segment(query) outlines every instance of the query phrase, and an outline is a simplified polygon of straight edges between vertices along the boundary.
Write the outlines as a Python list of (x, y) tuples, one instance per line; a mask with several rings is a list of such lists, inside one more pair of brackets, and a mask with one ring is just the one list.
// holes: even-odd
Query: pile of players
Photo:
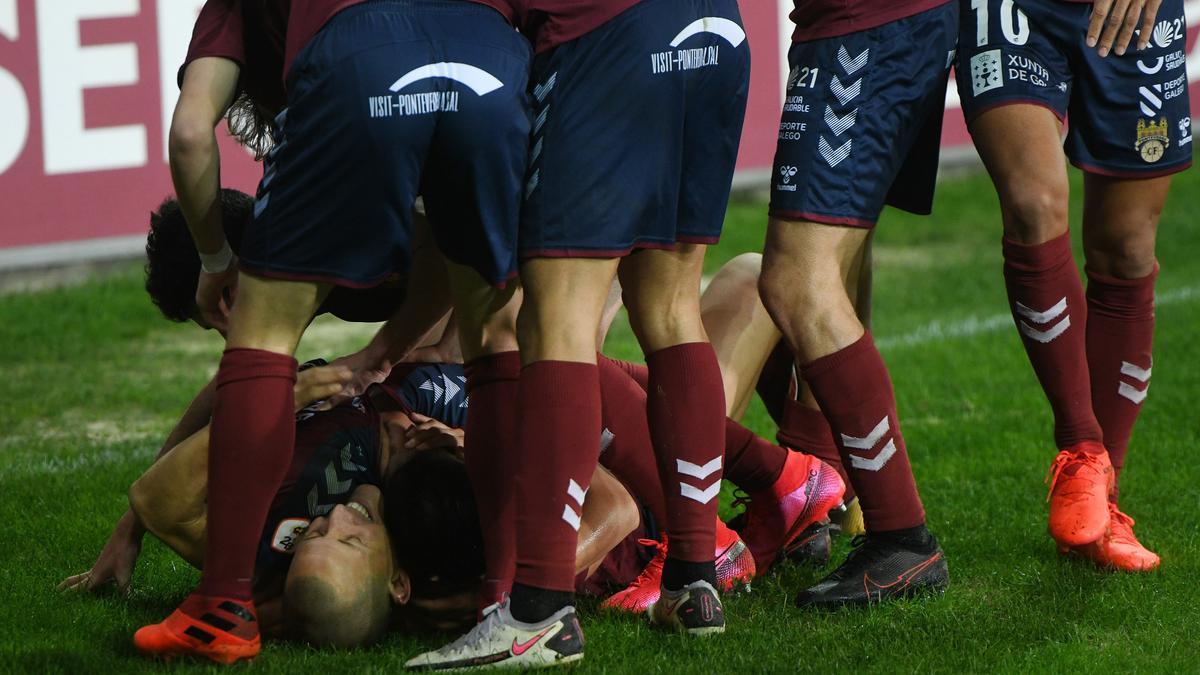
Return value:
[[(853, 506), (841, 527), (865, 531), (846, 561), (796, 598), (801, 607), (860, 605), (945, 590), (949, 571), (916, 489), (888, 372), (869, 333), (871, 232), (885, 203), (923, 214), (931, 209), (945, 88), (952, 64), (973, 138), (1002, 201), (1004, 280), (1016, 326), (1054, 413), (1057, 454), (1050, 473), (1049, 530), (1061, 550), (1119, 570), (1149, 570), (1159, 565), (1117, 506), (1116, 476), (1151, 377), (1155, 227), (1173, 174), (1190, 166), (1186, 79), (1174, 28), (1182, 25), (1182, 0), (797, 1), (763, 259), (738, 259), (700, 295), (704, 249), (719, 238), (740, 138), (750, 72), (749, 46), (735, 0), (207, 0), (192, 37), (170, 135), (170, 162), (178, 198), (155, 216), (147, 287), (166, 315), (222, 330), (227, 344), (215, 379), (192, 403), (155, 464), (131, 489), (131, 505), (94, 569), (65, 583), (86, 587), (128, 579), (145, 528), (203, 570), (201, 584), (164, 622), (139, 629), (134, 644), (151, 657), (198, 656), (226, 663), (256, 656), (263, 631), (341, 646), (375, 640), (395, 613), (408, 625), (453, 628), (480, 606), (478, 622), (456, 641), (408, 661), (413, 670), (544, 666), (578, 661), (585, 650), (573, 593), (618, 590), (604, 605), (646, 614), (659, 627), (695, 635), (721, 633), (727, 623), (719, 594), (790, 556), (820, 559), (829, 537), (825, 515), (844, 499)], [(318, 312), (387, 323), (362, 351), (302, 372), (291, 354)], [(254, 201), (221, 190), (215, 127), (224, 119), (263, 158), (264, 172)], [(1067, 238), (1067, 158), (1085, 171), (1086, 295)], [(611, 361), (598, 352), (615, 303), (616, 279), (646, 366)], [(779, 422), (781, 447), (756, 438), (735, 422), (756, 386)], [(716, 517), (722, 477), (746, 490), (750, 504), (733, 531)]]

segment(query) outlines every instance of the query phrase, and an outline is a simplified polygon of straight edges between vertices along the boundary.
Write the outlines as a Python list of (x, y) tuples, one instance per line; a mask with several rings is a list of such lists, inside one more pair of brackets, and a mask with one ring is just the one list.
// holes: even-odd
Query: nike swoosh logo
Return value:
[(513, 657), (521, 655), (530, 649), (548, 633), (550, 632), (553, 627), (548, 627), (533, 637), (526, 641), (519, 644), (515, 637), (510, 650)]
[(900, 588), (903, 588), (911, 582), (911, 579), (915, 577), (942, 558), (943, 553), (940, 551), (934, 555), (903, 572), (892, 582), (883, 584), (877, 582), (868, 575), (870, 574), (864, 574), (864, 589), (869, 597), (873, 589), (875, 592), (886, 590), (901, 584)]
[(685, 595), (673, 601), (669, 600), (665, 601), (665, 610), (667, 614), (671, 614), (675, 612), (680, 605), (689, 597)]

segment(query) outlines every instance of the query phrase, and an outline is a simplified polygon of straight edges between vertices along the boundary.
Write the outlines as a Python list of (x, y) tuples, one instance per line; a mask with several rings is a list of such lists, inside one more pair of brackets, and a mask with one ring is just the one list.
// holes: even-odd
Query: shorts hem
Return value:
[(1065, 123), (1066, 118), (1066, 114), (1059, 111), (1046, 101), (1029, 98), (1008, 98), (990, 102), (989, 103), (973, 109), (968, 113), (965, 107), (963, 108), (966, 122), (969, 126), (979, 115), (990, 110), (1011, 105), (1031, 105), (1044, 108), (1052, 113), (1060, 123)]
[(274, 269), (269, 266), (262, 266), (243, 261), (239, 261), (240, 269), (260, 277), (290, 281), (322, 283), (357, 289), (365, 289), (377, 286), (387, 279), (391, 273), (384, 274), (373, 280), (365, 281), (338, 276), (332, 273), (295, 271)]
[(842, 226), (866, 229), (873, 229), (877, 223), (877, 219), (865, 219), (853, 217), (825, 215), (808, 212), (780, 210), (773, 209), (768, 212), (769, 216), (781, 219), (794, 220), (801, 220), (826, 225)]
[(646, 249), (667, 250), (674, 249), (678, 243), (684, 241), (682, 238), (674, 242), (638, 242), (625, 247), (608, 249), (590, 248), (532, 248), (520, 251), (521, 260), (532, 258), (594, 258), (607, 259), (624, 257), (639, 249)]
[(1146, 170), (1133, 170), (1117, 168), (1113, 168), (1081, 162), (1073, 159), (1069, 159), (1071, 164), (1084, 172), (1107, 177), (1138, 179), (1148, 179), (1170, 175), (1184, 171), (1191, 167), (1193, 163), (1190, 159), (1183, 163)]

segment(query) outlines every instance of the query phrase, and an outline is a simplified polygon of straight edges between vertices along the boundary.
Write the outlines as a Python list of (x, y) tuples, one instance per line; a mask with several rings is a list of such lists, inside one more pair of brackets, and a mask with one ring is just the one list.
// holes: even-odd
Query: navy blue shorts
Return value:
[(535, 57), (533, 70), (534, 124), (520, 246), (522, 257), (618, 257), (638, 248), (673, 248), (677, 242), (715, 244), (721, 232), (739, 144), (748, 91), (750, 53), (735, 0), (645, 0), (595, 30)]
[(882, 26), (842, 36), (793, 44), (788, 55), (790, 70), (773, 167), (770, 213), (774, 218), (867, 228), (874, 227), (885, 203), (925, 215), (931, 210), (938, 164), (945, 93), (957, 39), (958, 3), (950, 3)]
[(1191, 128), (1185, 55), (1186, 28), (1182, 0), (1163, 0), (1148, 48), (1139, 52), (1133, 44), (1123, 57), (1114, 53), (1103, 59), (1085, 43), (1091, 5), (1048, 0), (987, 0), (985, 7), (972, 11), (965, 2), (961, 22), (958, 88), (968, 123), (987, 109), (1008, 104), (1026, 103), (1046, 107), (1060, 119), (1070, 120), (1064, 149), (1071, 162), (1085, 171), (1108, 176), (1147, 178), (1181, 171), (1191, 165)]
[(531, 48), (495, 10), (474, 3), (433, 0), (392, 0), (356, 5), (336, 15), (299, 54), (288, 77), (288, 105), (277, 120), (276, 145), (268, 155), (255, 206), (255, 221), (242, 242), (241, 263), (251, 272), (268, 276), (328, 282), (351, 287), (374, 286), (394, 272), (405, 274), (409, 269), (411, 216), (415, 195), (422, 194), (434, 236), (446, 258), (477, 270), (489, 282), (502, 286), (514, 273), (520, 198), (527, 158), (529, 125), (527, 85)]

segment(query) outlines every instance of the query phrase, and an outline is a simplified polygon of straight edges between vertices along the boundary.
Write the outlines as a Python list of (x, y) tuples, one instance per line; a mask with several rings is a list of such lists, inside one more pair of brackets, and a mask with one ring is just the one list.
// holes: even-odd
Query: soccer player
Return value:
[[(165, 622), (143, 628), (134, 638), (139, 650), (151, 656), (196, 655), (228, 661), (254, 657), (260, 649), (251, 593), (255, 541), (292, 452), (294, 431), (290, 413), (296, 364), (291, 356), (306, 325), (333, 285), (360, 287), (376, 285), (394, 272), (408, 272), (410, 213), (419, 189), (443, 250), (459, 266), (451, 271), (452, 294), (459, 298), (485, 297), (485, 302), (462, 302), (459, 321), (474, 350), (486, 351), (480, 329), (508, 298), (493, 296), (487, 284), (504, 285), (513, 271), (516, 215), (529, 126), (525, 100), (530, 50), (499, 11), (480, 3), (428, 3), (331, 0), (286, 4), (209, 0), (198, 21), (171, 130), (171, 174), (203, 264), (197, 304), (207, 319), (236, 275), (238, 300), (230, 312), (226, 349), (218, 373), (212, 429), (206, 562), (200, 587)], [(236, 269), (218, 219), (219, 164), (212, 127), (227, 113), (243, 72), (257, 72), (265, 63), (275, 82), (286, 84), (255, 206), (255, 220), (245, 239)], [(242, 46), (281, 48), (257, 59)], [(217, 636), (205, 642), (187, 633), (197, 627)], [(222, 629), (202, 619), (216, 616)]]
[[(762, 300), (780, 328), (823, 415), (810, 414), (812, 436), (833, 439), (862, 509), (867, 538), (838, 569), (796, 597), (799, 606), (862, 604), (946, 588), (948, 571), (939, 543), (926, 527), (925, 514), (911, 469), (887, 369), (853, 303), (870, 236), (885, 202), (916, 212), (929, 213), (936, 174), (944, 94), (957, 39), (957, 3), (935, 0), (829, 2), (822, 0), (797, 0), (791, 18), (796, 24), (789, 59), (789, 75), (773, 170), (770, 215), (760, 287)], [(823, 432), (822, 416), (831, 431)]]
[(531, 0), (519, 25), (536, 47), (531, 86), (535, 119), (521, 230), (521, 276), (526, 295), (518, 325), (523, 367), (517, 386), (519, 448), (515, 456), (471, 456), (485, 474), (516, 473), (515, 484), (494, 495), (478, 494), (481, 510), (498, 515), (484, 528), (499, 533), (487, 548), (501, 579), (515, 579), (510, 597), (461, 641), (410, 661), (411, 668), (435, 668), (506, 650), (515, 641), (533, 648), (571, 637), (573, 651), (563, 661), (581, 658), (583, 646), (572, 605), (575, 524), (597, 456), (593, 439), (600, 430), (600, 402), (594, 336), (614, 274), (620, 273), (625, 299), (651, 374), (648, 414), (667, 502), (670, 548), (663, 574), (663, 601), (652, 614), (656, 623), (698, 634), (722, 631), (725, 617), (713, 585), (714, 521), (722, 467), (721, 427), (723, 412), (720, 371), (699, 319), (698, 285), (705, 245), (717, 241), (725, 210), (748, 91), (749, 52), (735, 0), (582, 0), (570, 3)]
[[(1185, 53), (1184, 9), (1181, 0), (1079, 3), (1027, 0), (1018, 3), (990, 1), (963, 4), (958, 84), (971, 134), (1000, 197), (1003, 227), (1004, 278), (1014, 322), (1053, 412), (1055, 444), (1059, 451), (1050, 466), (1049, 531), (1062, 553), (1076, 553), (1103, 567), (1140, 572), (1158, 567), (1159, 557), (1141, 545), (1132, 532), (1133, 521), (1118, 508), (1117, 476), (1123, 466), (1131, 432), (1147, 394), (1152, 368), (1156, 229), (1173, 175), (1191, 165), (1192, 153)], [(1074, 261), (1068, 230), (1068, 180), (1064, 158), (1084, 171), (1083, 245), (1087, 280), (1086, 293)], [(1126, 49), (1138, 24), (1137, 51)], [(1069, 116), (1070, 126), (1063, 151), (1062, 125)]]

